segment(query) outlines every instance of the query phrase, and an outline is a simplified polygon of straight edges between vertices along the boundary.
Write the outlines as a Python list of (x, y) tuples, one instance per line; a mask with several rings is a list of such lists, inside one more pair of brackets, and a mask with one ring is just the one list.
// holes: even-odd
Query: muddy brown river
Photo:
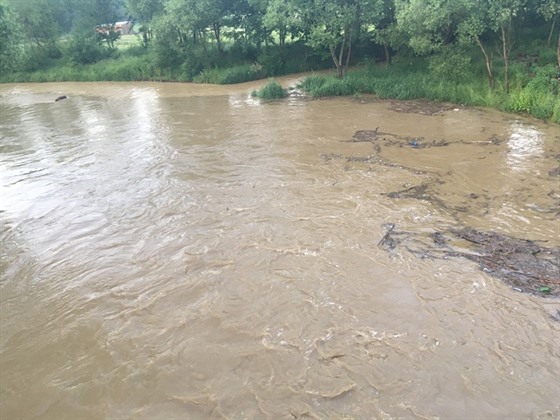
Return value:
[[(560, 276), (557, 270), (534, 278), (537, 293), (524, 293), (498, 276), (507, 268), (486, 269), (472, 260), (441, 251), (430, 239), (440, 232), (467, 228), (526, 240), (550, 250), (559, 247), (560, 176), (560, 133), (559, 126), (488, 110), (375, 100), (369, 97), (310, 100), (297, 94), (279, 102), (261, 103), (249, 96), (262, 82), (227, 87), (151, 83), (2, 85), (0, 109), (0, 419), (278, 419), (303, 418), (418, 419), (560, 418), (560, 304), (553, 287)], [(463, 255), (477, 253), (473, 241), (453, 239)], [(392, 229), (390, 246), (382, 238)], [(286, 87), (296, 80), (280, 79)], [(559, 264), (550, 254), (547, 264)], [(69, 99), (54, 103), (59, 94)]]

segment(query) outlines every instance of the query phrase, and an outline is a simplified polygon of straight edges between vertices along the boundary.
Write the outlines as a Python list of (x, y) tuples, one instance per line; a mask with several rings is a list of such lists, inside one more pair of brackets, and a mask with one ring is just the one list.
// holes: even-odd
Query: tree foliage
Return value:
[(8, 5), (0, 2), (0, 73), (4, 73), (9, 72), (17, 68), (22, 55), (22, 50), (21, 46), (22, 36), (21, 28), (18, 23), (15, 15)]
[[(136, 28), (143, 45), (157, 61), (158, 66), (173, 69), (189, 79), (215, 67), (251, 64), (263, 65), (263, 74), (272, 75), (285, 71), (290, 58), (287, 47), (292, 43), (299, 45), (303, 60), (330, 61), (337, 70), (339, 78), (343, 78), (349, 65), (362, 58), (379, 59), (391, 64), (393, 56), (426, 56), (430, 69), (445, 77), (460, 79), (472, 62), (472, 49), (479, 50), (478, 62), (485, 69), (489, 85), (493, 87), (498, 79), (506, 92), (509, 88), (511, 54), (523, 30), (543, 27), (542, 44), (555, 42), (558, 37), (560, 2), (556, 0), (87, 0), (0, 0), (2, 6), (0, 20), (5, 34), (2, 41), (2, 57), (21, 57), (24, 46), (28, 55), (38, 54), (49, 59), (59, 57), (62, 52), (70, 62), (86, 62), (115, 49), (119, 33), (113, 29), (99, 33), (106, 43), (100, 44), (91, 35), (100, 24), (111, 28), (116, 21), (132, 19), (138, 22)], [(18, 60), (2, 59), (3, 67)], [(83, 48), (76, 44), (78, 39), (85, 43)], [(34, 60), (37, 66), (43, 65), (42, 61)], [(557, 57), (560, 65), (560, 45)]]

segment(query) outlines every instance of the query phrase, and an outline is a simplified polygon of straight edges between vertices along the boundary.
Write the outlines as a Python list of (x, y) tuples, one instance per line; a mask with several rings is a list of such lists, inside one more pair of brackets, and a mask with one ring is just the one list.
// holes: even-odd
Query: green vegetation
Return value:
[[(149, 0), (0, 0), (0, 82), (135, 80), (180, 81), (226, 84), (334, 67), (336, 75), (327, 77), (311, 76), (301, 86), (315, 96), (373, 93), (384, 98), (418, 98), (494, 107), (507, 111), (528, 113), (542, 119), (560, 122), (559, 86), (560, 48), (560, 1), (554, 0)], [(133, 34), (127, 35), (115, 22), (133, 21)]]
[(267, 100), (280, 99), (286, 97), (288, 94), (286, 90), (277, 82), (274, 80), (270, 80), (258, 91), (253, 91), (251, 95), (260, 99)]
[[(391, 67), (375, 66), (368, 66), (348, 73), (344, 79), (340, 79), (334, 75), (321, 76), (317, 75), (308, 76), (298, 87), (315, 97), (332, 96), (341, 96), (361, 94), (374, 94), (380, 98), (389, 98), (402, 100), (411, 99), (423, 99), (474, 106), (492, 107), (505, 111), (527, 113), (541, 119), (560, 123), (560, 73), (557, 67), (551, 64), (543, 66), (530, 65), (527, 69), (516, 67), (511, 76), (511, 86), (507, 94), (503, 87), (492, 89), (482, 78), (466, 77), (459, 83), (452, 78), (444, 78), (437, 72), (427, 70), (424, 58), (414, 58), (409, 65), (399, 64)], [(476, 75), (477, 69), (473, 68), (471, 72)]]

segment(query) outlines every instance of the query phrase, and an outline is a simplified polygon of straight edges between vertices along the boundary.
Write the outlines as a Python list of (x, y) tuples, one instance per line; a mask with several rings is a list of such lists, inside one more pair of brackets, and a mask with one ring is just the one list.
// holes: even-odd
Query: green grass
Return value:
[(138, 47), (142, 45), (140, 39), (137, 35), (129, 34), (127, 35), (122, 35), (115, 43), (115, 47), (119, 50), (125, 50), (134, 47)]
[(245, 64), (243, 65), (239, 65), (227, 68), (216, 68), (205, 70), (199, 75), (194, 77), (193, 81), (199, 83), (226, 84), (235, 84), (260, 79), (264, 77), (261, 66), (257, 64)]
[(15, 73), (2, 76), (1, 82), (51, 82), (76, 81), (181, 81), (181, 74), (157, 67), (149, 55), (141, 56), (123, 56), (117, 59), (106, 59), (90, 65), (81, 65), (69, 63), (62, 64), (30, 73)]
[(282, 88), (282, 87), (279, 83), (272, 79), (271, 78), (260, 90), (252, 92), (252, 96), (257, 97), (264, 100), (271, 100), (284, 98), (288, 95), (286, 89)]
[[(393, 67), (371, 66), (348, 73), (346, 77), (341, 80), (331, 75), (322, 76), (312, 75), (306, 78), (299, 87), (314, 97), (359, 95), (360, 94), (374, 94), (380, 98), (404, 100), (421, 99), (439, 102), (449, 102), (472, 106), (491, 107), (510, 112), (522, 112), (544, 120), (560, 123), (560, 83), (558, 79), (560, 74), (554, 65), (533, 68), (530, 73), (513, 75), (510, 91), (507, 95), (500, 84), (492, 91), (485, 79), (472, 77), (459, 82), (441, 77), (441, 75), (427, 71), (425, 67), (418, 66), (416, 70), (407, 63), (405, 72), (400, 64)], [(521, 80), (516, 84), (516, 78)]]

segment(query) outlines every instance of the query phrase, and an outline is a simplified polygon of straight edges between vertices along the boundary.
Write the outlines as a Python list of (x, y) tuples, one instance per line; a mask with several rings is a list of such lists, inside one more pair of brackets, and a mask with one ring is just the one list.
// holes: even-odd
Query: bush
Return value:
[(251, 95), (266, 100), (279, 99), (283, 98), (287, 96), (287, 92), (280, 84), (275, 81), (271, 79), (258, 91), (254, 91)]
[(200, 83), (227, 84), (233, 84), (260, 79), (264, 77), (262, 67), (258, 64), (247, 64), (223, 69), (217, 68), (205, 70), (198, 76), (194, 78), (194, 81)]
[(298, 85), (299, 88), (311, 93), (319, 89), (326, 82), (326, 78), (321, 76), (316, 75), (312, 75), (307, 77)]
[(353, 81), (348, 78), (342, 79), (342, 80), (335, 77), (329, 77), (320, 87), (313, 90), (312, 93), (313, 96), (321, 97), (328, 96), (345, 96), (352, 95), (358, 93), (364, 93), (359, 91), (353, 82)]
[(533, 78), (524, 86), (519, 87), (511, 92), (504, 105), (504, 110), (512, 112), (526, 112), (537, 118), (544, 119), (553, 119), (560, 100), (560, 73), (553, 64), (540, 67), (532, 67), (534, 74)]
[(77, 64), (91, 64), (108, 57), (110, 53), (101, 43), (100, 38), (94, 33), (77, 33), (70, 36), (65, 45), (64, 48), (65, 55), (70, 62)]
[(287, 52), (286, 48), (278, 47), (269, 47), (264, 50), (264, 52), (258, 56), (258, 62), (262, 65), (263, 69), (263, 73), (267, 76), (275, 76), (279, 75), (284, 74), (286, 65), (287, 56)]
[(63, 55), (56, 44), (51, 44), (43, 47), (40, 47), (35, 45), (27, 47), (24, 51), (21, 66), (21, 70), (25, 72), (31, 72), (41, 70), (51, 66)]
[(434, 75), (445, 80), (456, 81), (460, 81), (471, 78), (472, 72), (470, 68), (471, 64), (471, 59), (463, 50), (455, 51), (447, 49), (440, 54), (430, 57), (428, 61), (428, 70)]

